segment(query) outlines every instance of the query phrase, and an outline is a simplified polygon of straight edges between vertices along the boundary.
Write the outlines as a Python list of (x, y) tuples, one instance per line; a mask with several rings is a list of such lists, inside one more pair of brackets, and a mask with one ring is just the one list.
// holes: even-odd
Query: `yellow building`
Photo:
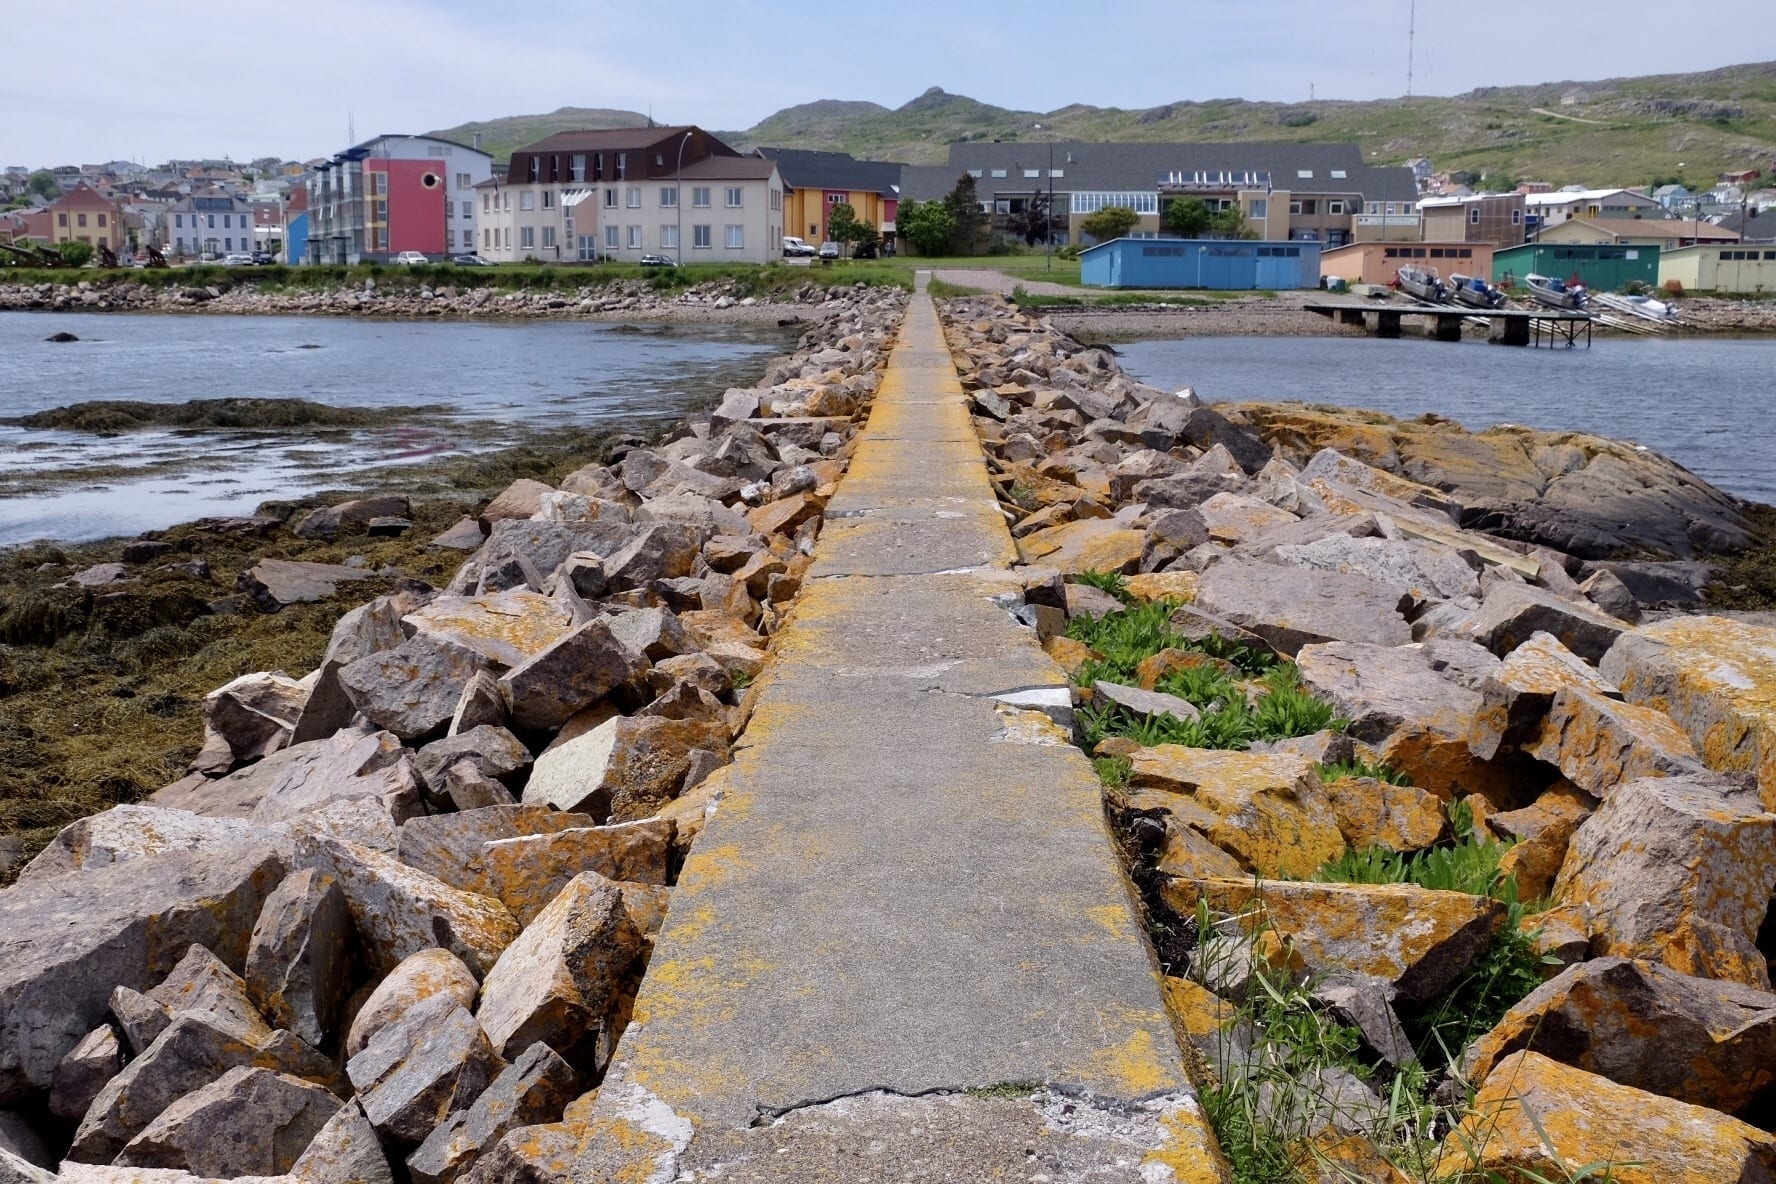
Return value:
[(831, 210), (841, 203), (850, 205), (858, 220), (870, 226), (891, 243), (895, 235), (902, 165), (890, 162), (860, 161), (846, 153), (770, 148), (758, 148), (757, 155), (776, 161), (784, 184), (783, 233), (815, 245), (828, 240)]
[(50, 240), (53, 245), (78, 240), (96, 247), (104, 246), (114, 251), (120, 250), (125, 242), (120, 207), (83, 182), (50, 206)]
[(1699, 291), (1748, 294), (1776, 292), (1776, 244), (1761, 244), (1693, 246), (1661, 252), (1659, 276), (1661, 286), (1676, 281), (1684, 291)]

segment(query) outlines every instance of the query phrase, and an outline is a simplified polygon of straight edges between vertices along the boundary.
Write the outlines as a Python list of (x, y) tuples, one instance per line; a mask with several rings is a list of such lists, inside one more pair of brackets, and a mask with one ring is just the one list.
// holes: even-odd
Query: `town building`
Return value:
[(1507, 194), (1483, 194), (1454, 197), (1427, 198), (1418, 203), (1421, 220), (1421, 239), (1426, 242), (1486, 243), (1500, 248), (1521, 245), (1526, 239), (1527, 202), (1534, 200), (1534, 196), (1514, 192)]
[(1081, 282), (1088, 286), (1111, 288), (1197, 288), (1227, 290), (1291, 290), (1317, 287), (1320, 275), (1320, 244), (1312, 241), (1286, 241), (1150, 239), (1124, 238), (1090, 246), (1081, 253)]
[(1321, 276), (1342, 278), (1351, 283), (1386, 285), (1395, 280), (1400, 267), (1410, 265), (1435, 268), (1444, 279), (1453, 274), (1488, 277), (1492, 274), (1493, 245), (1487, 243), (1443, 242), (1364, 242), (1324, 251), (1321, 255)]
[(491, 179), (477, 187), (475, 198), (480, 224), (479, 255), (493, 262), (590, 262), (602, 259), (637, 262), (645, 255), (662, 255), (684, 263), (715, 262), (767, 263), (779, 259), (784, 228), (784, 189), (775, 161), (743, 155), (701, 128), (681, 126), (562, 132), (513, 152), (504, 180)]
[(355, 264), (364, 261), (387, 261), (404, 251), (418, 251), (435, 260), (474, 250), (478, 239), (477, 187), (492, 177), (492, 157), (482, 150), (435, 137), (419, 135), (383, 135), (359, 144), (317, 164), (307, 183), (310, 220), (306, 259), (312, 263)]
[(1494, 252), (1492, 282), (1521, 282), (1525, 275), (1538, 274), (1569, 281), (1575, 280), (1595, 291), (1619, 291), (1636, 282), (1651, 287), (1658, 285), (1660, 252), (1659, 247), (1610, 244), (1571, 244), (1536, 242)]
[(1537, 242), (1583, 243), (1623, 243), (1658, 246), (1668, 249), (1705, 243), (1738, 242), (1739, 234), (1722, 226), (1693, 219), (1634, 218), (1590, 219), (1576, 218), (1540, 230), (1536, 237)]
[(1695, 194), (1681, 183), (1669, 183), (1653, 188), (1651, 195), (1665, 210), (1672, 211), (1694, 207), (1696, 200)]
[(946, 196), (964, 174), (974, 179), (977, 198), (999, 233), (1011, 233), (1038, 194), (1052, 198), (1056, 243), (1086, 241), (1081, 223), (1106, 205), (1132, 209), (1140, 219), (1129, 237), (1161, 237), (1163, 211), (1174, 201), (1195, 197), (1214, 210), (1237, 207), (1252, 230), (1265, 240), (1313, 241), (1336, 247), (1363, 237), (1380, 238), (1390, 227), (1400, 238), (1416, 231), (1417, 188), (1410, 169), (1367, 166), (1357, 145), (1272, 142), (1207, 144), (1016, 141), (1007, 143), (958, 142), (951, 145), (946, 165), (906, 167), (901, 178), (902, 199), (933, 200)]
[(93, 187), (82, 181), (50, 205), (50, 243), (55, 244), (72, 241), (86, 242), (96, 248), (103, 247), (119, 252), (124, 246), (123, 225), (120, 207)]
[(762, 147), (755, 150), (756, 155), (776, 162), (784, 184), (784, 233), (800, 237), (812, 244), (828, 241), (831, 209), (840, 204), (849, 204), (858, 220), (877, 230), (889, 250), (894, 240), (903, 164), (859, 160), (847, 153)]
[(1776, 245), (1727, 245), (1707, 244), (1661, 252), (1659, 264), (1660, 285), (1676, 285), (1682, 291), (1704, 291), (1722, 294), (1760, 294), (1776, 292)]
[(28, 209), (0, 212), (0, 242), (11, 243), (34, 243), (47, 244), (50, 240), (51, 214), (47, 206)]
[(188, 259), (210, 256), (219, 257), (232, 253), (250, 253), (253, 249), (253, 208), (241, 198), (218, 189), (193, 194), (172, 205), (168, 213), (171, 222), (163, 218), (164, 250), (171, 256)]
[(1776, 206), (1755, 214), (1737, 211), (1722, 219), (1720, 227), (1739, 233), (1743, 242), (1776, 242)]
[(1664, 208), (1659, 200), (1641, 193), (1619, 189), (1570, 189), (1527, 195), (1526, 204), (1532, 227), (1546, 228), (1575, 218), (1594, 219), (1602, 218), (1663, 217)]

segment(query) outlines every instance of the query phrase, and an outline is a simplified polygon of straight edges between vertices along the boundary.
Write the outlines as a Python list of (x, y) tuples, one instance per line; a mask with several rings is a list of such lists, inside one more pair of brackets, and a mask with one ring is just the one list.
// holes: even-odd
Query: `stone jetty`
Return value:
[[(520, 481), (436, 541), (465, 555), (445, 587), (407, 583), (343, 616), (318, 669), (247, 674), (209, 696), (205, 750), (188, 778), (66, 828), (0, 896), (0, 1181), (901, 1181), (1381, 1181), (1608, 1171), (1615, 1181), (1737, 1182), (1776, 1174), (1776, 1011), (1768, 910), (1776, 890), (1776, 628), (1699, 613), (1710, 557), (1752, 538), (1742, 507), (1662, 458), (1594, 437), (1457, 428), (1291, 404), (1212, 407), (1124, 376), (1114, 358), (995, 298), (951, 300), (860, 288), (823, 307), (793, 356), (648, 447), (632, 446), (553, 485)], [(249, 580), (267, 608), (350, 577), (272, 560)], [(399, 505), (326, 506), (295, 528), (323, 537), (399, 520)]]

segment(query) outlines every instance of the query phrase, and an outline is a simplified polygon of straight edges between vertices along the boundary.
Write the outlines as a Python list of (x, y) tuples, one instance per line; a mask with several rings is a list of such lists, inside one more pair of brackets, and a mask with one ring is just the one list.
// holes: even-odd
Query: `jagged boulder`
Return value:
[(349, 990), (353, 928), (347, 900), (330, 876), (307, 868), (290, 874), (268, 898), (253, 929), (248, 949), (244, 977), (250, 999), (273, 1025), (288, 1029), (311, 1045), (322, 1047), (334, 1031)]
[(1259, 635), (1274, 648), (1291, 657), (1307, 645), (1336, 641), (1361, 642), (1391, 647), (1411, 642), (1410, 628), (1400, 611), (1409, 599), (1404, 587), (1380, 583), (1364, 576), (1224, 558), (1201, 576), (1195, 606)]
[(476, 977), (460, 959), (444, 948), (421, 949), (404, 959), (379, 983), (354, 1016), (343, 1046), (348, 1057), (362, 1051), (377, 1032), (423, 1001), (437, 995), (449, 995), (465, 1008), (472, 1008), (479, 988)]
[(514, 1128), (555, 1122), (579, 1091), (580, 1077), (573, 1069), (545, 1043), (537, 1042), (520, 1054), (496, 1077), (468, 1109), (455, 1112), (408, 1157), (407, 1166), (416, 1184), (450, 1184)]
[(1604, 697), (1620, 697), (1616, 688), (1551, 634), (1538, 631), (1508, 653), (1481, 685), (1482, 702), (1468, 739), (1469, 746), (1476, 756), (1486, 760), (1535, 740), (1557, 693), (1568, 688), (1582, 688)]
[(613, 689), (645, 674), (650, 666), (648, 659), (619, 640), (606, 617), (591, 619), (501, 677), (500, 684), (514, 726), (524, 730), (558, 729), (580, 710), (609, 694)]
[(1523, 751), (1558, 768), (1565, 777), (1592, 794), (1606, 798), (1617, 785), (1643, 777), (1678, 775), (1703, 769), (1685, 732), (1663, 712), (1613, 699), (1584, 686), (1572, 686), (1556, 692), (1537, 736)]
[(384, 1139), (411, 1145), (421, 1143), (451, 1115), (470, 1106), (506, 1065), (473, 1017), (452, 995), (438, 994), (419, 1002), (376, 1032), (364, 1049), (351, 1057), (345, 1068), (368, 1121)]
[(547, 806), (503, 804), (411, 819), (400, 828), (397, 855), (400, 860), (457, 888), (486, 896), (499, 896), (479, 857), (485, 845), (499, 840), (597, 826), (597, 820), (588, 815), (559, 811)]
[(472, 873), (484, 877), (491, 894), (499, 898), (520, 922), (527, 925), (581, 872), (592, 871), (614, 882), (665, 885), (677, 830), (671, 819), (657, 818), (610, 826), (569, 829), (485, 843), (470, 867)]
[(1203, 816), (1199, 829), (1220, 848), (1233, 856), (1246, 871), (1262, 875), (1311, 876), (1321, 865), (1341, 854), (1345, 846), (1311, 761), (1295, 755), (1265, 755), (1164, 745), (1133, 752), (1130, 784), (1136, 788), (1162, 790), (1188, 799), (1188, 804)]
[(726, 760), (729, 738), (725, 722), (694, 719), (666, 719), (652, 716), (616, 717), (539, 757), (523, 794), (526, 804), (548, 804), (565, 811), (584, 812), (619, 823), (650, 816), (678, 793), (690, 768), (693, 750), (713, 751)]
[(340, 1100), (326, 1087), (265, 1069), (240, 1066), (172, 1103), (129, 1142), (114, 1162), (122, 1166), (184, 1170), (200, 1176), (227, 1178), (248, 1174), (271, 1175), (287, 1173), (315, 1137), (340, 1108)]
[(1597, 662), (1630, 625), (1588, 604), (1570, 600), (1552, 591), (1521, 582), (1502, 581), (1493, 584), (1485, 594), (1479, 611), (1470, 620), (1467, 627), (1476, 640), (1503, 657), (1539, 632), (1551, 634), (1570, 651), (1589, 662)]

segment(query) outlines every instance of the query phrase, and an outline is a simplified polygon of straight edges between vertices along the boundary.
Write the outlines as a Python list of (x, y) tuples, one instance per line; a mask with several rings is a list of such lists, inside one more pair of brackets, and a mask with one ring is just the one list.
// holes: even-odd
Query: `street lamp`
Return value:
[(682, 182), (682, 162), (685, 147), (694, 132), (687, 131), (683, 134), (678, 145), (677, 162), (675, 170), (675, 200), (676, 222), (675, 247), (675, 265), (682, 266), (682, 211), (683, 205)]
[[(1054, 214), (1053, 208), (1054, 191), (1052, 182), (1054, 177), (1053, 162), (1053, 146), (1052, 129), (1047, 129), (1049, 133), (1048, 140), (1048, 183), (1049, 199), (1046, 207), (1044, 224), (1046, 252), (1045, 270), (1052, 271), (1053, 246), (1053, 236), (1052, 225)], [(1040, 123), (1033, 125), (1036, 131), (1045, 131)]]

